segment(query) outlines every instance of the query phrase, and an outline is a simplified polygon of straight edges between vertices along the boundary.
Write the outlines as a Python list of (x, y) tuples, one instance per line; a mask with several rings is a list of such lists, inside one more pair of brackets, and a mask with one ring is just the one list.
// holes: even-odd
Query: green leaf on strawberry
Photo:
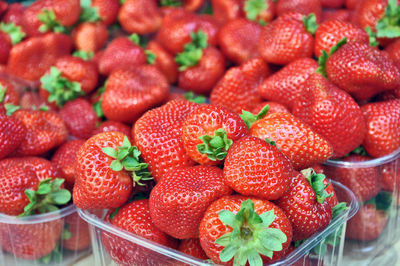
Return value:
[(39, 28), (39, 31), (43, 33), (50, 31), (52, 31), (58, 33), (68, 33), (69, 31), (66, 27), (62, 26), (56, 18), (54, 11), (46, 9), (43, 9), (41, 13), (37, 15), (38, 19), (43, 23)]
[(369, 43), (370, 45), (375, 47), (379, 45), (379, 41), (378, 43), (377, 38), (376, 32), (372, 31), (373, 30), (369, 27), (366, 27), (365, 30), (367, 33), (369, 37)]
[(147, 45), (148, 41), (147, 39), (142, 37), (136, 33), (134, 33), (127, 37), (131, 40), (131, 41), (140, 46), (143, 48), (145, 48)]
[(317, 202), (321, 204), (324, 203), (325, 199), (333, 196), (331, 195), (333, 194), (329, 194), (326, 192), (326, 188), (331, 184), (329, 183), (325, 185), (323, 181), (324, 181), (326, 177), (325, 176), (324, 174), (316, 174), (314, 170), (312, 168), (308, 168), (301, 171), (301, 172), (313, 189), (316, 195), (317, 201)]
[(206, 97), (205, 97), (201, 95), (197, 95), (197, 96), (193, 93), (195, 92), (190, 91), (184, 94), (184, 98), (188, 101), (190, 101), (196, 103), (201, 104), (206, 102)]
[(266, 138), (265, 141), (266, 142), (273, 146), (277, 147), (276, 142), (269, 138)]
[(87, 61), (93, 58), (94, 56), (94, 52), (89, 51), (91, 52), (80, 50), (78, 50), (72, 53), (74, 54), (71, 54), (75, 57), (77, 57)]
[(184, 46), (184, 51), (180, 53), (179, 52), (175, 58), (176, 64), (177, 62), (180, 66), (179, 67), (179, 71), (183, 71), (190, 67), (195, 66), (196, 66), (201, 59), (203, 55), (203, 49), (204, 49), (208, 46), (207, 41), (207, 36), (203, 31), (199, 30), (199, 31), (191, 33), (192, 42)]
[(400, 5), (398, 5), (397, 0), (389, 0), (386, 9), (385, 16), (379, 20), (377, 24), (376, 25), (377, 37), (381, 38), (385, 37), (386, 38), (395, 38), (400, 37)]
[(234, 142), (227, 137), (227, 133), (224, 129), (220, 128), (214, 132), (214, 136), (204, 135), (199, 137), (203, 143), (197, 145), (197, 150), (202, 154), (206, 154), (209, 159), (213, 161), (221, 160), (225, 159), (228, 150)]
[(6, 110), (6, 115), (9, 116), (10, 116), (15, 112), (20, 109), (21, 109), (21, 107), (16, 105), (10, 104), (4, 104), (4, 106)]
[(114, 159), (110, 164), (110, 168), (114, 171), (120, 171), (124, 169), (128, 171), (132, 172), (132, 176), (134, 183), (143, 186), (144, 184), (140, 181), (145, 181), (153, 179), (150, 172), (148, 170), (148, 164), (143, 162), (140, 157), (141, 152), (137, 148), (136, 146), (132, 146), (128, 138), (125, 136), (122, 146), (120, 146), (115, 149), (110, 147), (106, 147), (102, 148), (103, 153)]
[(6, 93), (6, 89), (1, 83), (0, 86), (0, 103), (2, 103), (4, 101)]
[(81, 7), (81, 12), (79, 20), (81, 22), (96, 22), (101, 20), (98, 9), (97, 7), (93, 7), (91, 6), (92, 2), (91, 0), (82, 0), (80, 1)]
[(326, 65), (327, 61), (329, 58), (329, 56), (336, 52), (339, 49), (344, 45), (347, 43), (347, 38), (343, 38), (334, 46), (333, 46), (330, 50), (328, 54), (325, 50), (322, 50), (322, 55), (318, 58), (318, 62), (319, 66), (316, 71), (316, 73), (318, 73), (322, 75), (326, 78), (327, 78)]
[(11, 22), (12, 23), (7, 23), (1, 22), (0, 25), (0, 31), (2, 31), (6, 33), (10, 36), (12, 43), (12, 45), (14, 45), (20, 42), (26, 35), (22, 30), (22, 28)]
[(156, 57), (156, 56), (153, 52), (149, 50), (145, 50), (146, 57), (147, 63), (148, 64), (150, 64), (151, 65), (155, 63)]
[(219, 214), (219, 219), (225, 224), (231, 227), (232, 231), (218, 238), (215, 243), (224, 247), (220, 254), (220, 260), (223, 262), (227, 262), (234, 258), (234, 265), (246, 265), (247, 261), (251, 265), (263, 265), (262, 258), (259, 254), (272, 258), (274, 251), (280, 251), (284, 247), (281, 245), (287, 241), (286, 235), (278, 229), (269, 227), (276, 218), (273, 209), (260, 215), (257, 214), (254, 209), (254, 203), (250, 199), (242, 202), (239, 212), (235, 214), (227, 210), (222, 210)]
[(62, 260), (63, 256), (61, 252), (60, 246), (58, 243), (51, 253), (45, 256), (44, 256), (37, 260), (39, 265), (44, 264), (49, 266), (52, 261), (57, 262), (58, 265)]
[(82, 90), (79, 82), (72, 82), (66, 78), (61, 76), (61, 71), (57, 68), (53, 66), (50, 70), (50, 73), (43, 76), (40, 78), (42, 88), (49, 92), (48, 102), (55, 102), (58, 106), (62, 107), (66, 102), (74, 99), (85, 94)]
[(262, 110), (256, 115), (255, 115), (250, 112), (243, 110), (242, 109), (242, 113), (240, 116), (247, 126), (249, 128), (257, 121), (263, 118), (268, 113), (269, 109), (269, 105), (267, 105), (262, 108)]
[(161, 0), (160, 2), (160, 6), (169, 6), (176, 7), (183, 6), (183, 5), (182, 1), (178, 0)]
[(249, 20), (258, 22), (259, 23), (262, 25), (266, 25), (266, 22), (263, 20), (259, 20), (257, 21), (257, 17), (268, 8), (268, 4), (267, 1), (263, 0), (246, 0), (244, 4), (244, 10), (246, 14), (246, 18)]
[(306, 31), (312, 34), (313, 35), (315, 35), (315, 33), (319, 25), (316, 22), (316, 18), (315, 14), (312, 13), (307, 16), (303, 16), (302, 20), (306, 29)]
[(65, 223), (64, 226), (61, 236), (62, 241), (63, 240), (67, 240), (71, 238), (72, 237), (72, 233), (69, 230), (69, 224), (67, 223)]

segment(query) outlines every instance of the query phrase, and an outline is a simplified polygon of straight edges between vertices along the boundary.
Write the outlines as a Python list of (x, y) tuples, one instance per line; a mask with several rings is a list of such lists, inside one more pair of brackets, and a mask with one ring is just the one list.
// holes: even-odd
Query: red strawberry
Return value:
[(269, 107), (267, 115), (274, 113), (281, 112), (286, 113), (290, 113), (288, 109), (284, 106), (281, 104), (275, 102), (267, 101), (266, 102), (262, 102), (256, 105), (251, 111), (251, 113), (257, 115), (267, 104)]
[(261, 103), (261, 98), (258, 93), (257, 88), (260, 84), (269, 74), (270, 70), (267, 64), (260, 58), (255, 58), (243, 64), (239, 67), (230, 68), (213, 89), (210, 96), (210, 102), (214, 105), (220, 105), (239, 113), (243, 110), (252, 110), (257, 104)]
[(276, 12), (278, 16), (282, 16), (288, 13), (293, 12), (298, 12), (304, 15), (316, 14), (315, 15), (318, 21), (319, 21), (321, 17), (322, 8), (320, 0), (279, 0), (276, 4)]
[(258, 87), (258, 91), (261, 96), (265, 99), (280, 103), (286, 107), (291, 110), (301, 95), (303, 89), (303, 85), (310, 75), (315, 72), (318, 67), (318, 65), (316, 61), (310, 58), (304, 58), (302, 59), (298, 59), (287, 65), (280, 70), (269, 77)]
[(42, 36), (29, 38), (14, 46), (11, 50), (7, 66), (7, 72), (10, 74), (29, 81), (38, 81), (42, 76), (57, 60), (61, 56), (69, 54), (72, 49), (72, 39), (66, 35), (53, 33), (49, 33)]
[(389, 55), (389, 56), (395, 63), (398, 67), (400, 70), (400, 39), (398, 39), (386, 47), (385, 46), (385, 50)]
[[(109, 216), (111, 224), (126, 231), (143, 238), (148, 239), (158, 244), (171, 248), (177, 248), (177, 242), (172, 238), (160, 230), (154, 225), (150, 216), (149, 205), (149, 200), (144, 199), (142, 200), (137, 200), (126, 204)], [(119, 237), (114, 234), (104, 231), (102, 234), (102, 242), (105, 249), (113, 261), (119, 265), (155, 265), (167, 263), (165, 256), (138, 245), (133, 244), (129, 241)]]
[(306, 176), (297, 172), (294, 172), (293, 176), (288, 192), (277, 201), (277, 205), (283, 210), (291, 222), (293, 229), (293, 241), (303, 240), (310, 237), (316, 232), (323, 230), (329, 224), (332, 217), (332, 209), (329, 203), (325, 200), (329, 194), (324, 190), (325, 186), (323, 182), (326, 176), (308, 171)]
[(345, 92), (339, 89), (319, 74), (312, 74), (305, 83), (302, 95), (295, 104), (293, 108), (293, 114), (298, 118), (310, 126), (313, 130), (324, 138), (332, 145), (334, 153), (332, 157), (339, 158), (343, 156), (358, 147), (363, 141), (365, 134), (365, 122), (360, 108), (356, 102)]
[[(359, 200), (359, 201), (363, 202), (368, 200), (376, 196), (380, 190), (382, 185), (380, 172), (377, 167), (346, 168), (338, 166), (330, 165), (326, 165), (324, 168), (326, 176), (332, 179), (341, 183), (351, 189)], [(353, 154), (343, 159), (344, 162), (349, 162), (354, 163), (367, 161), (372, 159), (366, 156), (358, 155)]]
[(26, 8), (26, 6), (20, 3), (14, 3), (9, 5), (7, 10), (4, 15), (3, 14), (2, 21), (5, 23), (13, 23), (18, 26), (22, 26), (23, 28), (23, 15)]
[(46, 106), (47, 102), (43, 99), (40, 96), (37, 92), (27, 91), (22, 95), (19, 105), (21, 106), (21, 109), (27, 109), (36, 110), (47, 109), (54, 111), (55, 109), (50, 106)]
[[(225, 196), (213, 202), (207, 210), (200, 224), (200, 243), (207, 256), (217, 264), (227, 264), (231, 265), (233, 261), (236, 263), (245, 264), (248, 259), (256, 260), (261, 266), (262, 262), (266, 263), (278, 260), (284, 256), (292, 238), (292, 229), (289, 220), (281, 209), (269, 201), (255, 198), (238, 195), (232, 195), (230, 196)], [(271, 239), (271, 242), (265, 242), (261, 240), (265, 238)], [(239, 234), (232, 234), (232, 230), (236, 230)], [(225, 252), (231, 248), (231, 252)]]
[(323, 7), (330, 8), (339, 8), (343, 6), (345, 2), (345, 0), (321, 0), (321, 3)]
[(104, 132), (109, 132), (113, 131), (120, 132), (127, 136), (130, 140), (131, 138), (131, 127), (128, 126), (128, 125), (118, 122), (109, 120), (100, 124), (100, 126), (92, 132), (92, 135), (95, 135)]
[(85, 142), (84, 140), (72, 140), (65, 143), (59, 147), (52, 157), (51, 161), (55, 166), (59, 168), (62, 173), (62, 175), (65, 179), (65, 182), (72, 187), (75, 181), (75, 175), (76, 177), (75, 168), (75, 163), (77, 154), (80, 148)]
[(247, 20), (243, 18), (239, 18), (230, 21), (225, 24), (220, 30), (218, 36), (218, 43), (220, 47), (223, 54), (230, 60), (239, 65), (249, 60), (258, 56), (257, 42), (261, 33), (262, 27), (257, 23)]
[(178, 67), (175, 61), (173, 56), (168, 52), (156, 41), (150, 41), (147, 46), (147, 50), (148, 50), (154, 53), (156, 58), (155, 59), (154, 64), (165, 76), (170, 84), (171, 84), (175, 83), (178, 77)]
[(201, 247), (200, 242), (198, 238), (193, 238), (191, 239), (185, 239), (180, 242), (178, 249), (179, 251), (199, 259), (204, 260), (208, 259), (207, 255), (205, 253)]
[(13, 117), (6, 116), (4, 115), (0, 115), (0, 159), (5, 157), (17, 149), (24, 140), (27, 131), (25, 125), (19, 120)]
[(249, 133), (244, 122), (238, 114), (224, 107), (211, 105), (203, 105), (198, 108), (189, 114), (182, 126), (182, 138), (185, 150), (192, 159), (198, 163), (209, 165), (215, 165), (219, 164), (224, 160), (228, 150), (235, 141)]
[(4, 14), (3, 13), (7, 10), (8, 7), (8, 3), (2, 0), (0, 0), (0, 16)]
[(84, 250), (90, 247), (91, 242), (89, 230), (89, 226), (76, 212), (70, 215), (69, 215), (64, 218), (64, 227), (63, 232), (61, 237), (62, 239), (62, 245), (61, 243), (62, 248), (74, 251)]
[(156, 181), (161, 180), (162, 176), (171, 170), (179, 167), (190, 166), (195, 164), (188, 155), (184, 148), (182, 138), (182, 125), (188, 115), (199, 106), (195, 103), (178, 99), (169, 102), (161, 107), (149, 111), (142, 116), (135, 124), (132, 130), (132, 136), (135, 140), (135, 143), (140, 151), (145, 162), (149, 164), (149, 169)]
[(180, 239), (197, 238), (199, 233), (198, 229), (202, 218), (209, 205), (215, 200), (223, 196), (231, 194), (232, 190), (225, 184), (222, 170), (216, 167), (206, 166), (195, 166), (193, 167), (178, 168), (163, 175), (162, 180), (158, 182), (151, 192), (149, 202), (150, 213), (153, 223), (164, 232), (176, 238)]
[(360, 3), (359, 0), (346, 0), (346, 8), (350, 10), (355, 10), (357, 6), (359, 6)]
[(238, 18), (242, 15), (241, 12), (243, 1), (239, 0), (211, 0), (212, 9), (213, 11), (213, 15), (218, 21), (222, 23), (226, 23), (231, 20)]
[(110, 73), (118, 68), (136, 66), (146, 63), (146, 57), (144, 52), (142, 48), (129, 38), (125, 37), (119, 37), (112, 40), (108, 45), (104, 53), (101, 57), (99, 61), (99, 69), (100, 73), (106, 76), (110, 75)]
[(59, 1), (55, 0), (38, 0), (31, 5), (25, 10), (23, 18), (23, 22), (24, 28), (28, 36), (36, 36), (48, 31), (61, 32), (65, 32), (65, 26), (72, 26), (78, 21), (81, 10), (80, 1), (78, 0)]
[(148, 65), (144, 65), (134, 68), (116, 70), (109, 76), (101, 105), (104, 115), (110, 120), (122, 122), (134, 122), (147, 110), (160, 104), (168, 97), (169, 91), (169, 86), (165, 77), (159, 71), (156, 67)]
[(369, 37), (365, 30), (351, 23), (336, 19), (334, 19), (321, 23), (315, 33), (315, 54), (317, 57), (321, 56), (323, 49), (328, 53), (332, 47), (336, 45), (338, 42), (344, 38), (347, 38), (349, 42), (356, 42), (365, 44), (369, 45)]
[(108, 38), (108, 34), (107, 30), (106, 25), (102, 23), (98, 23), (84, 22), (77, 26), (73, 31), (72, 35), (76, 49), (89, 52), (95, 52), (101, 49), (106, 43)]
[(125, 31), (130, 33), (147, 34), (152, 33), (158, 30), (161, 25), (162, 19), (162, 15), (160, 9), (158, 8), (156, 0), (126, 0), (122, 5), (119, 11), (118, 16), (118, 20), (122, 27)]
[(68, 136), (68, 131), (61, 117), (57, 114), (52, 112), (29, 110), (17, 110), (13, 116), (23, 122), (27, 130), (26, 136), (24, 140), (16, 151), (16, 154), (21, 155), (40, 155), (60, 145), (65, 142)]
[(333, 152), (331, 144), (308, 126), (289, 113), (278, 113), (270, 114), (254, 123), (250, 129), (250, 135), (257, 137), (263, 140), (267, 139), (274, 142), (284, 155), (285, 155), (289, 158), (295, 169), (300, 170), (309, 167), (313, 164), (324, 162), (332, 156)]
[(107, 25), (111, 25), (112, 24), (116, 21), (118, 13), (120, 6), (120, 4), (118, 0), (92, 0), (91, 2), (91, 6), (95, 8), (97, 8), (97, 10), (102, 22)]
[(400, 189), (400, 171), (399, 171), (395, 169), (400, 169), (400, 159), (398, 159), (383, 165), (382, 168), (382, 183), (383, 181), (382, 189), (392, 192), (397, 190)]
[(367, 130), (363, 145), (367, 152), (374, 157), (381, 157), (389, 154), (399, 149), (400, 145), (400, 99), (375, 103), (370, 103), (360, 107), (363, 112), (367, 126)]
[(329, 20), (333, 20), (350, 21), (351, 15), (352, 17), (352, 12), (347, 9), (331, 9), (327, 10), (323, 10), (322, 13), (322, 22), (325, 22)]

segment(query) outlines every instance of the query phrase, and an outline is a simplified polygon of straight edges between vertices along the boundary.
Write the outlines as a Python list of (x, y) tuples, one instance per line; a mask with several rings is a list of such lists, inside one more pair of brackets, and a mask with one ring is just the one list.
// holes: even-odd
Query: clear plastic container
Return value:
[[(210, 261), (200, 260), (170, 248), (158, 244), (116, 227), (103, 220), (106, 210), (100, 215), (90, 211), (78, 209), (80, 216), (89, 223), (92, 241), (94, 260), (96, 266), (105, 266), (114, 265), (107, 251), (113, 249), (114, 256), (125, 257), (130, 257), (129, 265), (210, 265)], [(343, 185), (333, 182), (335, 190), (339, 192), (346, 197), (349, 208), (332, 220), (329, 226), (321, 232), (314, 235), (299, 246), (296, 250), (289, 254), (286, 258), (275, 263), (272, 265), (290, 265), (294, 263), (297, 265), (326, 265), (341, 265), (346, 221), (356, 213), (358, 209), (358, 203), (353, 193)], [(331, 243), (334, 245), (328, 245), (325, 254), (317, 255), (317, 253), (321, 253), (322, 245), (319, 245), (329, 236), (338, 236), (336, 243)]]
[(31, 266), (48, 265), (62, 266), (66, 265), (70, 265), (74, 263), (91, 252), (90, 237), (88, 224), (80, 218), (74, 205), (70, 205), (62, 209), (51, 213), (30, 216), (22, 218), (0, 214), (0, 265), (9, 266), (22, 266), (27, 265)]
[[(344, 259), (347, 266), (358, 265), (395, 265), (388, 262), (394, 260), (395, 252), (387, 252), (396, 242), (400, 240), (400, 217), (399, 213), (400, 195), (400, 149), (395, 152), (387, 156), (360, 162), (351, 162), (331, 160), (327, 161), (324, 165), (324, 172), (326, 176), (334, 180), (341, 182), (338, 178), (343, 178), (342, 175), (350, 175), (355, 179), (371, 180), (371, 176), (377, 179), (379, 195), (370, 200), (362, 201), (361, 193), (358, 197), (360, 206), (359, 211), (353, 219), (348, 222), (348, 229), (344, 249)], [(368, 181), (362, 184), (367, 186)], [(353, 188), (356, 195), (356, 188)], [(350, 185), (347, 186), (352, 189)]]

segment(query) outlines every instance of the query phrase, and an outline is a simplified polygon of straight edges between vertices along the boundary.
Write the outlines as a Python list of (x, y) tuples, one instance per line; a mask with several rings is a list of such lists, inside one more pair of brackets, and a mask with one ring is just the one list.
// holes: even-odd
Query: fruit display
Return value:
[[(11, 220), (0, 225), (16, 228), (0, 233), (0, 247), (4, 253), (27, 261), (54, 260), (64, 250), (86, 251), (90, 242), (86, 224), (73, 212), (63, 216), (64, 210), (77, 207), (82, 218), (90, 224), (96, 265), (113, 262), (118, 265), (174, 265), (210, 263), (226, 265), (341, 265), (344, 242), (346, 238), (344, 261), (361, 258), (357, 263), (363, 263), (379, 255), (399, 239), (400, 171), (400, 0), (283, 0), (41, 0), (13, 4), (0, 0), (0, 207), (0, 213)], [(38, 228), (24, 234), (26, 246), (10, 247), (14, 236), (22, 246), (18, 234), (28, 229), (17, 228), (32, 220)], [(35, 234), (43, 237), (33, 249)], [(59, 217), (41, 222), (39, 218), (46, 216)]]

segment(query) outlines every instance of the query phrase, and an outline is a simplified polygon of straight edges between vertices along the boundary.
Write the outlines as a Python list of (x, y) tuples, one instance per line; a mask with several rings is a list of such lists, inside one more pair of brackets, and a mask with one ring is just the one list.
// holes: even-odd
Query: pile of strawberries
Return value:
[[(342, 171), (319, 165), (330, 159), (358, 162), (391, 154), (400, 148), (400, 0), (134, 0), (39, 0), (28, 6), (0, 2), (0, 213), (24, 216), (54, 211), (72, 200), (77, 207), (88, 210), (109, 209), (105, 221), (122, 229), (201, 259), (211, 259), (214, 263), (242, 265), (262, 265), (285, 257), (304, 241), (327, 227), (333, 218), (346, 208), (346, 203), (339, 203), (332, 185), (322, 172), (352, 188), (361, 203), (367, 201), (347, 236), (361, 240), (375, 239), (383, 230), (374, 230), (373, 224), (384, 224), (375, 197), (385, 198), (380, 191), (395, 191), (400, 180), (394, 164), (381, 173)], [(139, 247), (105, 232), (102, 237), (104, 247), (114, 261), (121, 265), (154, 265), (158, 259)], [(41, 243), (31, 247), (45, 256), (52, 250), (61, 233), (48, 240), (54, 244)], [(38, 259), (27, 254), (27, 244), (8, 251), (23, 258)], [(6, 249), (10, 240), (0, 232), (0, 246)], [(358, 228), (369, 228), (361, 234)]]

